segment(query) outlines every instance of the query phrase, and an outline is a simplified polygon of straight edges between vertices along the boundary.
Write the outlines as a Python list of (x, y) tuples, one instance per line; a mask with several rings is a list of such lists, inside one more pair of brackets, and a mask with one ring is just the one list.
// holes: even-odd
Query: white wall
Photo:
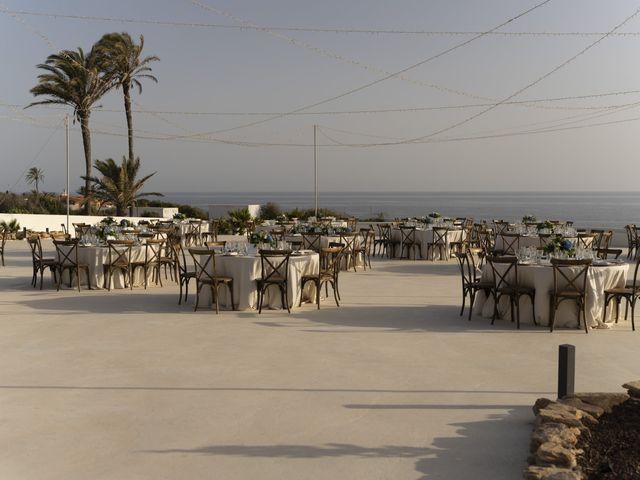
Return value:
[(223, 218), (227, 216), (230, 211), (241, 209), (248, 209), (251, 216), (255, 218), (259, 216), (260, 210), (260, 205), (251, 205), (243, 204), (245, 205), (235, 204), (217, 204), (208, 206), (209, 218), (214, 219)]
[[(51, 231), (62, 231), (62, 224), (66, 225), (67, 215), (30, 214), (20, 214), (0, 213), (0, 221), (9, 222), (14, 219), (18, 221), (21, 231), (24, 227), (29, 230), (41, 232), (46, 231), (47, 227)], [(105, 216), (103, 215), (99, 216), (69, 215), (69, 224), (70, 232), (73, 236), (76, 233), (71, 223), (78, 223), (95, 224), (102, 220)], [(133, 217), (112, 217), (119, 222), (122, 219), (126, 219), (136, 224), (140, 220), (152, 220), (151, 218)]]
[(178, 207), (132, 207), (132, 214), (139, 217), (144, 213), (148, 212), (159, 218), (172, 218), (175, 214), (179, 213)]

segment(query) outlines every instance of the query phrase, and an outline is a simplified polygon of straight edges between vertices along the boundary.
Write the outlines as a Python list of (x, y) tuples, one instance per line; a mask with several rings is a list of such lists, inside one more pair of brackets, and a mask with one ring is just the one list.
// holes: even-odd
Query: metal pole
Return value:
[(575, 375), (575, 346), (568, 344), (559, 345), (558, 385), (558, 398), (561, 399), (574, 393)]
[(318, 213), (318, 180), (317, 173), (318, 175), (317, 164), (317, 140), (316, 142), (317, 134), (317, 126), (315, 125), (313, 126), (314, 136), (314, 167), (315, 199), (315, 215), (317, 219)]
[(69, 144), (69, 117), (67, 113), (65, 116), (66, 144), (66, 191), (67, 195), (66, 202), (66, 227), (68, 234), (70, 231), (69, 227), (70, 203), (69, 178), (69, 165), (70, 161)]

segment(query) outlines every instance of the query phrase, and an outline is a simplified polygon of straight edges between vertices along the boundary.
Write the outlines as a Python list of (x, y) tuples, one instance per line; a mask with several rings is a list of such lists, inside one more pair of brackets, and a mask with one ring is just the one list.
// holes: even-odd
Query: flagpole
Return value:
[(65, 120), (66, 142), (65, 140), (66, 148), (66, 191), (67, 195), (66, 202), (66, 227), (67, 233), (70, 233), (69, 225), (70, 207), (70, 202), (69, 179), (69, 165), (70, 161), (69, 146), (69, 117), (67, 113), (65, 116)]
[(315, 215), (317, 219), (318, 213), (318, 182), (317, 157), (317, 125), (313, 125), (314, 139), (314, 173), (315, 195)]

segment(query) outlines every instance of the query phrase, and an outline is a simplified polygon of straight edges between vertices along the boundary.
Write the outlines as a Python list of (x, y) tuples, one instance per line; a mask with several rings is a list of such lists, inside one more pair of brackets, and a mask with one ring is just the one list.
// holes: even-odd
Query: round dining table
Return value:
[[(233, 280), (233, 292), (236, 310), (258, 309), (258, 297), (257, 280), (261, 278), (261, 260), (259, 255), (217, 254), (215, 258), (216, 274), (220, 276), (230, 276)], [(309, 251), (292, 252), (289, 263), (287, 291), (290, 308), (297, 308), (301, 299), (313, 301), (315, 289), (313, 282), (307, 282), (304, 292), (301, 287), (301, 278), (305, 275), (319, 274), (319, 254)], [(280, 292), (276, 286), (268, 288), (263, 301), (263, 308), (276, 309), (282, 308)], [(227, 288), (219, 288), (219, 296), (218, 301), (220, 306), (231, 307)], [(204, 286), (200, 294), (200, 306), (211, 305), (211, 296), (210, 289)], [(201, 255), (201, 260), (204, 261), (205, 257)]]
[[(434, 259), (443, 260), (447, 260), (451, 255), (451, 248), (450, 244), (456, 242), (462, 242), (465, 238), (465, 231), (460, 227), (440, 227), (449, 229), (445, 236), (445, 245), (444, 252), (445, 258), (441, 258), (441, 251), (437, 247), (434, 252)], [(427, 252), (428, 244), (434, 242), (434, 234), (433, 230), (430, 226), (429, 228), (416, 228), (415, 233), (415, 240), (420, 246), (420, 250), (422, 253), (422, 258), (427, 258)], [(398, 228), (391, 229), (391, 241), (399, 244), (402, 238), (401, 230)], [(394, 257), (399, 258), (405, 252), (401, 252), (402, 249), (398, 246), (394, 252)]]
[[(603, 318), (604, 308), (604, 291), (613, 288), (624, 287), (627, 280), (629, 264), (620, 261), (595, 261), (589, 269), (586, 286), (586, 303), (585, 308), (587, 324), (594, 328), (606, 328), (615, 318), (615, 308), (607, 309), (607, 319)], [(535, 288), (535, 302), (536, 324), (548, 327), (550, 318), (550, 295), (553, 289), (553, 268), (549, 262), (525, 264), (518, 264), (518, 280), (521, 285)], [(576, 303), (572, 301), (561, 302), (555, 315), (554, 327), (577, 327), (578, 320)], [(490, 318), (494, 312), (494, 301), (492, 295), (487, 298), (483, 291), (479, 291), (474, 306), (474, 313)], [(520, 323), (525, 324), (533, 324), (533, 315), (530, 299), (526, 296), (522, 296), (520, 302)], [(502, 296), (498, 308), (500, 317), (509, 320), (510, 316), (509, 301), (507, 296)], [(482, 270), (482, 281), (492, 281), (493, 276), (490, 265), (485, 265)]]
[[(109, 248), (106, 246), (90, 245), (78, 245), (78, 260), (80, 264), (87, 264), (89, 267), (89, 272), (91, 287), (100, 289), (106, 288), (105, 281), (107, 277), (104, 272), (104, 264), (108, 262), (108, 256)], [(125, 288), (125, 279), (121, 269), (112, 271), (111, 288), (120, 289)], [(133, 245), (131, 253), (131, 262), (144, 262), (145, 258), (145, 245)], [(141, 268), (136, 268), (133, 278), (133, 286), (144, 286), (144, 270)], [(81, 285), (87, 285), (86, 271), (80, 271), (80, 281)], [(69, 274), (67, 269), (62, 278), (62, 284), (69, 284)], [(149, 281), (151, 281), (151, 270), (148, 270)]]

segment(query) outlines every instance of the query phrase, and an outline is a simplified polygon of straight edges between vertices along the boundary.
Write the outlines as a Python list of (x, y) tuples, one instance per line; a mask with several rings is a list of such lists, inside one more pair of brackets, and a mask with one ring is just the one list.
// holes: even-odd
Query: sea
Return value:
[[(525, 215), (533, 215), (539, 220), (572, 220), (577, 227), (594, 228), (621, 229), (628, 223), (640, 224), (640, 192), (577, 192), (565, 193), (543, 192), (484, 192), (480, 193), (458, 192), (319, 192), (319, 207), (333, 210), (361, 219), (380, 217), (390, 220), (397, 218), (421, 217), (435, 211), (449, 217), (471, 217), (478, 221), (482, 220), (503, 219), (509, 221), (518, 221)], [(204, 208), (211, 204), (265, 204), (272, 201), (286, 211), (295, 208), (305, 209), (314, 207), (314, 192), (276, 193), (270, 192), (172, 192), (166, 194), (162, 200)]]

